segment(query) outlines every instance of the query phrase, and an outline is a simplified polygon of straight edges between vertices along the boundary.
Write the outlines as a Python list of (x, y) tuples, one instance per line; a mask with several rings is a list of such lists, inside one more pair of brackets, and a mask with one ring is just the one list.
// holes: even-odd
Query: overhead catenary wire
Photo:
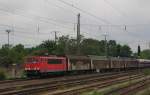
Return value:
[[(37, 34), (37, 32), (32, 32), (32, 30), (26, 30), (25, 28), (14, 26), (15, 28), (14, 29), (15, 33), (14, 31), (15, 35), (22, 35), (26, 36), (22, 38), (26, 38), (25, 37), (32, 39), (30, 38), (35, 39), (37, 38), (32, 36), (32, 35), (38, 35), (38, 38), (43, 36), (50, 35), (54, 32), (53, 31), (49, 32), (40, 32)], [(90, 33), (88, 31), (92, 31), (85, 28), (81, 28), (81, 29), (83, 33), (80, 34), (86, 34), (86, 35)], [(98, 37), (98, 36), (92, 33), (90, 35), (97, 37)], [(13, 26), (6, 25), (4, 26), (9, 26), (10, 28)], [(3, 33), (5, 35), (7, 34), (2, 32), (0, 33)], [(3, 31), (7, 29), (8, 28), (4, 29), (3, 30)], [(42, 40), (44, 39), (39, 39)], [(86, 29), (87, 31), (85, 31)], [(68, 30), (67, 32), (69, 32)], [(75, 28), (76, 28), (76, 27), (75, 26)], [(37, 30), (38, 32), (38, 29)], [(28, 31), (28, 32), (27, 33), (27, 31)], [(71, 31), (70, 30), (70, 32), (71, 32)]]
[[(51, 5), (61, 9), (61, 10), (65, 10), (63, 11), (68, 12), (74, 15), (75, 15), (77, 14), (73, 11), (68, 10), (63, 7), (62, 7), (59, 5), (55, 4), (51, 2), (49, 1), (51, 0), (45, 0), (45, 2), (49, 3), (47, 4), (51, 4)], [(67, 22), (65, 21), (65, 23), (69, 23)]]
[[(72, 22), (66, 22), (66, 21), (63, 21), (63, 22), (57, 20), (57, 21), (55, 21), (54, 19), (51, 18), (40, 17), (40, 16), (38, 16), (39, 18), (44, 18), (45, 20), (38, 19), (41, 21), (46, 23), (50, 23), (54, 25), (57, 25), (61, 27), (68, 29), (68, 27), (65, 27), (65, 26), (59, 25), (55, 23), (50, 22), (46, 20), (51, 20), (55, 22), (60, 22), (60, 23), (63, 23), (63, 25), (64, 25), (64, 23), (77, 24)], [(95, 26), (96, 27), (98, 26), (98, 27), (101, 26), (101, 27), (106, 27), (109, 26), (110, 27), (111, 26), (111, 27), (121, 27), (125, 25), (113, 25), (112, 23), (111, 25), (101, 25), (101, 24), (85, 24), (83, 23), (83, 24), (81, 23), (81, 25), (85, 25), (86, 26), (86, 25), (92, 27), (92, 26)], [(135, 24), (135, 25), (126, 25), (126, 26), (135, 27), (138, 26), (139, 27), (140, 26), (150, 25), (150, 24)], [(34, 19), (27, 16), (21, 15), (19, 14), (19, 16), (23, 16), (29, 18), (33, 20)], [(4, 12), (9, 12), (5, 10), (2, 10), (2, 11), (4, 11)], [(70, 30), (74, 30), (72, 28), (69, 28)], [(18, 14), (15, 14), (15, 15), (18, 15)], [(11, 13), (10, 11), (9, 13)], [(0, 9), (1, 10), (1, 9)], [(14, 13), (13, 13), (14, 14)]]
[[(33, 29), (30, 30), (22, 27), (23, 27), (13, 26), (14, 28), (13, 31), (18, 34), (19, 33), (19, 34), (30, 35), (32, 34), (32, 35), (40, 35), (41, 36), (43, 35), (44, 36), (44, 35), (49, 35), (49, 34), (53, 33), (53, 30), (50, 31), (50, 32), (38, 32), (38, 34), (37, 34), (37, 32), (33, 32)], [(3, 23), (2, 26), (7, 26), (7, 27), (5, 27), (3, 29), (1, 29), (1, 32), (0, 32), (1, 34), (7, 34), (4, 32), (6, 29), (11, 29), (13, 27), (9, 25), (4, 25)], [(69, 32), (71, 33), (71, 31), (64, 31), (64, 32), (68, 32), (69, 33)], [(37, 27), (36, 27), (36, 31), (39, 31), (39, 29), (37, 29)], [(43, 31), (41, 30), (41, 31)], [(0, 25), (1, 26), (1, 25)], [(38, 25), (37, 25), (38, 26)], [(39, 28), (39, 27), (38, 27)], [(60, 30), (61, 31), (61, 30)], [(3, 32), (2, 31), (3, 31)]]
[[(58, 26), (62, 27), (66, 29), (68, 29), (72, 30), (72, 28), (64, 26), (63, 26), (64, 24), (59, 23), (55, 23), (56, 21), (50, 18), (38, 16), (31, 14), (33, 15), (30, 14), (29, 16), (21, 14), (16, 14), (18, 13), (11, 12), (7, 10), (0, 8), (0, 11), (6, 12), (14, 15), (22, 16), (26, 18), (28, 18), (32, 20), (35, 20), (32, 16), (39, 18), (38, 20), (41, 22), (42, 22), (54, 25), (54, 26)], [(52, 21), (53, 21), (53, 22), (52, 23)], [(60, 26), (60, 24), (61, 24), (61, 25)]]
[(104, 0), (105, 4), (106, 3), (112, 8), (116, 11), (121, 15), (124, 17), (126, 17), (128, 16), (117, 7), (113, 6), (108, 0)]
[[(73, 30), (71, 27), (70, 30)], [(76, 24), (75, 22), (74, 24)], [(21, 16), (22, 16), (22, 15), (21, 14)], [(24, 16), (24, 15), (23, 14), (23, 16)], [(25, 15), (25, 17), (26, 17), (26, 16)], [(10, 27), (10, 26), (9, 25), (9, 27)], [(87, 29), (86, 28), (86, 30), (87, 30)], [(75, 30), (74, 29), (74, 31), (75, 31)], [(89, 30), (88, 29), (88, 31), (89, 31)]]
[[(150, 24), (142, 24), (128, 25), (130, 24), (122, 25), (109, 25), (95, 24), (80, 24), (83, 26), (94, 27), (99, 27), (97, 28), (102, 29), (102, 27), (121, 27), (123, 30), (129, 27), (143, 27), (150, 26)], [(28, 31), (33, 31), (34, 29), (35, 28), (30, 29), (23, 27), (13, 25), (12, 27), (12, 25), (4, 24), (0, 24), (0, 27), (2, 27), (1, 30), (4, 30), (8, 28), (12, 29), (15, 28), (13, 29), (18, 29)], [(76, 24), (75, 22), (72, 29), (75, 31), (75, 28)], [(36, 27), (36, 32), (38, 30), (37, 27), (37, 26), (40, 27), (39, 23)], [(82, 27), (82, 28), (83, 28), (84, 27)], [(3, 28), (5, 29), (2, 29)], [(85, 29), (86, 29), (86, 28), (85, 27)], [(90, 31), (90, 30), (89, 29), (89, 31)]]
[(62, 0), (57, 0), (67, 5), (80, 11), (88, 15), (93, 17), (94, 18), (103, 22), (107, 24), (112, 24), (110, 22), (104, 19), (93, 14), (89, 12), (75, 6), (74, 5)]
[[(69, 23), (69, 24), (78, 24), (73, 22), (64, 21), (64, 20), (62, 21), (62, 20), (57, 20), (53, 18), (50, 18), (50, 17), (41, 17), (41, 16), (38, 16), (36, 15), (35, 14), (33, 15), (33, 14), (30, 14), (30, 16), (39, 17), (39, 18), (44, 18), (44, 19), (50, 20), (55, 22), (59, 22), (59, 23), (65, 24), (65, 23)], [(91, 25), (91, 26), (112, 26), (113, 27), (113, 26), (115, 27), (115, 26), (118, 26), (119, 27), (119, 26), (123, 26), (123, 25), (114, 25), (114, 24), (108, 25), (107, 24), (106, 25), (104, 24), (102, 25), (102, 24), (91, 24), (91, 23), (88, 23), (88, 24), (85, 23), (81, 23), (81, 25), (89, 25), (90, 26)], [(5, 10), (5, 9), (2, 9), (2, 7), (0, 8), (0, 10), (4, 11), (4, 12), (11, 13), (11, 14), (15, 14), (15, 15), (23, 16), (28, 18), (32, 20), (34, 19), (28, 16), (22, 15), (22, 14), (17, 14), (13, 12), (10, 12), (11, 11)], [(133, 26), (133, 27), (136, 26), (139, 27), (139, 26), (150, 25), (150, 24), (134, 24), (134, 25), (128, 25), (126, 24), (126, 26)], [(73, 4), (71, 4), (62, 0), (57, 0), (67, 4), (69, 4), (70, 7), (72, 5), (72, 7), (76, 7), (77, 9), (78, 7), (74, 6)], [(23, 9), (16, 9), (15, 11), (18, 10), (24, 12)], [(45, 0), (49, 2), (49, 0)], [(82, 10), (81, 8), (78, 8)], [(106, 1), (106, 0), (103, 1)], [(86, 11), (86, 12), (88, 12)], [(108, 1), (108, 0), (107, 0)], [(43, 21), (42, 22), (43, 22)], [(44, 21), (45, 22), (45, 21)]]
[[(32, 39), (32, 40), (35, 40), (35, 39), (37, 40), (36, 37), (33, 37), (33, 36), (26, 36), (24, 34), (23, 35), (22, 34), (14, 34), (13, 36), (15, 36), (15, 37), (21, 37), (23, 40), (24, 38)], [(46, 38), (43, 38), (43, 39), (39, 38), (39, 40), (45, 40)], [(22, 37), (23, 37), (23, 38)]]

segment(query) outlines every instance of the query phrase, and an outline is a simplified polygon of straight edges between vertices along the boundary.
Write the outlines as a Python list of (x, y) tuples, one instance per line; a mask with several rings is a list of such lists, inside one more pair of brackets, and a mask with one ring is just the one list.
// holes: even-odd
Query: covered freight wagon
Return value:
[(69, 72), (71, 70), (90, 70), (91, 68), (91, 61), (89, 57), (87, 56), (78, 56), (70, 55), (65, 56), (67, 57), (68, 64), (68, 68)]

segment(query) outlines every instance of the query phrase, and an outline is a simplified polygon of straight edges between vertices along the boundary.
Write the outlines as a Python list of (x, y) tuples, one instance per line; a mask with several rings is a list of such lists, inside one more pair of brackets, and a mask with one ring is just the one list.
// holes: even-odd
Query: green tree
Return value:
[(1, 61), (0, 62), (1, 66), (6, 66), (7, 67), (11, 64), (13, 63), (13, 58), (11, 56), (11, 46), (9, 46), (6, 44), (4, 45), (3, 45), (0, 51), (0, 59)]
[(13, 61), (16, 65), (17, 64), (23, 63), (23, 60), (26, 55), (27, 55), (23, 45), (21, 44), (19, 44), (15, 46), (11, 49), (11, 54), (10, 52), (12, 59), (13, 57)]
[(150, 50), (148, 49), (144, 50), (141, 52), (141, 53), (140, 57), (144, 59), (150, 59)]
[[(40, 53), (43, 52), (42, 50), (47, 51), (48, 54), (55, 54), (55, 51), (57, 47), (55, 41), (49, 40), (45, 40), (47, 41), (43, 41), (37, 48), (36, 46), (37, 51), (35, 51)], [(40, 51), (41, 51), (42, 52), (40, 52)]]
[(69, 40), (69, 35), (65, 36), (63, 36), (59, 37), (57, 44), (57, 48), (56, 53), (57, 54), (61, 55), (68, 54), (69, 50), (69, 42), (70, 38)]
[(99, 49), (100, 44), (98, 40), (92, 39), (84, 39), (81, 44), (81, 50), (84, 55), (100, 55), (100, 47)]
[(117, 56), (117, 44), (115, 40), (110, 40), (108, 43), (108, 55), (111, 56)]
[(117, 58), (119, 56), (121, 56), (121, 45), (119, 43), (116, 47), (117, 51), (116, 50), (116, 54)]
[(121, 48), (120, 52), (120, 56), (123, 57), (131, 57), (132, 52), (130, 47), (127, 45), (123, 45)]
[(13, 47), (12, 46), (8, 46), (7, 43), (5, 46), (4, 44), (0, 50), (0, 59), (1, 61), (0, 62), (1, 66), (6, 66), (4, 67), (14, 64), (19, 64), (23, 63), (24, 58), (27, 54), (26, 50), (25, 50), (23, 45), (19, 44)]
[(101, 40), (100, 42), (99, 40), (99, 50), (100, 50), (99, 54), (100, 56), (104, 56), (106, 51), (105, 52), (105, 47), (106, 43), (105, 40)]
[(139, 57), (141, 53), (141, 49), (139, 45), (138, 46), (138, 52), (137, 53)]
[(68, 43), (68, 54), (74, 54), (74, 56), (77, 52), (77, 44), (76, 39), (70, 39)]

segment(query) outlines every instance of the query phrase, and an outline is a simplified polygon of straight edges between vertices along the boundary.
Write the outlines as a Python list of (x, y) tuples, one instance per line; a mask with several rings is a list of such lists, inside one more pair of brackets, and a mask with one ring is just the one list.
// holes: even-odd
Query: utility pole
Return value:
[(55, 42), (56, 44), (57, 36), (57, 32), (55, 30)]
[(37, 24), (36, 29), (36, 38), (38, 39), (34, 40), (39, 42), (38, 38), (39, 40), (40, 29), (39, 24)]
[(105, 34), (102, 36), (104, 36), (105, 42), (105, 56), (108, 57), (108, 49), (107, 40), (107, 36), (109, 35)]
[(52, 31), (56, 34), (54, 34), (55, 38), (55, 44), (57, 41), (57, 32), (59, 31)]
[(9, 35), (11, 31), (12, 30), (6, 30), (6, 31), (8, 35), (8, 48), (9, 46)]
[(40, 28), (38, 23), (37, 28), (37, 33), (41, 32), (40, 31)]
[(77, 53), (79, 56), (80, 52), (80, 12), (77, 16), (77, 20), (78, 18), (77, 23)]

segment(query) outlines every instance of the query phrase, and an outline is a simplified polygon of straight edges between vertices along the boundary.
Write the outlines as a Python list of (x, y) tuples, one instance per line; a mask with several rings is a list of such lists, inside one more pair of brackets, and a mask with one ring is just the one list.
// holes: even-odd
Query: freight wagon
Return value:
[(144, 59), (138, 59), (139, 65), (139, 67), (144, 68), (150, 68), (150, 60)]

